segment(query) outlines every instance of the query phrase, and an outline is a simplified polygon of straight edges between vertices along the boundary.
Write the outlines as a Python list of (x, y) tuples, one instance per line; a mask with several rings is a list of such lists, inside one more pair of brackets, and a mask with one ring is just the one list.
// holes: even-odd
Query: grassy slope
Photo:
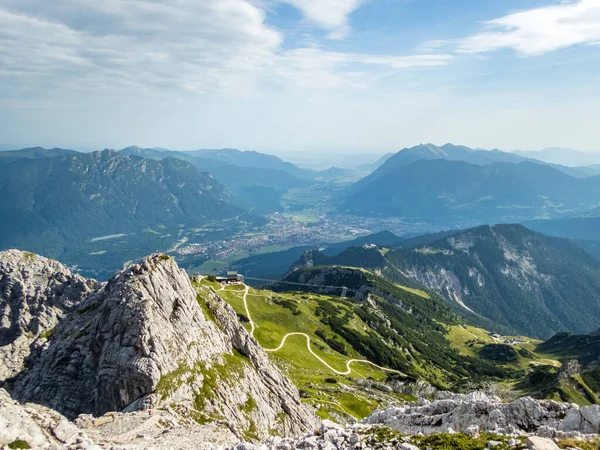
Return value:
[[(270, 354), (273, 359), (303, 392), (307, 402), (319, 407), (318, 412), (323, 418), (340, 414), (360, 418), (366, 417), (375, 409), (382, 406), (381, 400), (387, 396), (388, 403), (399, 401), (408, 398), (399, 394), (379, 395), (380, 399), (375, 399), (370, 395), (353, 389), (359, 380), (382, 380), (386, 378), (386, 373), (367, 364), (355, 363), (351, 365), (352, 372), (349, 376), (337, 376), (307, 351), (305, 338), (301, 336), (290, 336), (281, 350)], [(315, 312), (319, 301), (328, 301), (335, 305), (342, 314), (351, 310), (350, 303), (337, 297), (309, 294), (293, 293), (279, 294), (268, 291), (251, 289), (247, 298), (249, 310), (256, 327), (254, 336), (264, 348), (276, 348), (287, 333), (296, 332), (304, 332), (311, 337), (312, 349), (331, 366), (341, 371), (345, 370), (347, 359), (365, 359), (346, 344), (347, 355), (343, 355), (333, 350), (315, 333), (317, 329), (325, 330), (332, 337), (333, 333), (324, 326)], [(216, 288), (219, 295), (231, 305), (242, 318), (247, 315), (242, 301), (243, 287), (232, 285), (223, 290)], [(274, 303), (274, 299), (290, 299), (297, 307), (300, 314), (294, 314), (291, 309)], [(351, 321), (352, 328), (362, 333), (368, 326), (355, 315)]]
[[(343, 372), (349, 359), (372, 359), (356, 351), (348, 341), (333, 331), (323, 319), (322, 304), (328, 304), (327, 313), (339, 318), (347, 318), (347, 327), (366, 339), (373, 334), (389, 344), (389, 339), (376, 332), (373, 326), (372, 317), (364, 315), (365, 304), (335, 296), (305, 292), (290, 292), (278, 293), (267, 290), (250, 289), (247, 298), (248, 308), (255, 325), (254, 336), (265, 349), (277, 348), (287, 333), (302, 332), (310, 336), (312, 350), (334, 368)], [(383, 382), (388, 377), (386, 372), (364, 363), (352, 363), (350, 376), (338, 376), (307, 351), (305, 336), (290, 336), (280, 350), (269, 354), (274, 362), (290, 377), (301, 391), (306, 402), (317, 406), (321, 417), (340, 418), (364, 418), (374, 409), (409, 398), (401, 394), (386, 393), (361, 386), (364, 381)], [(561, 364), (556, 355), (536, 351), (540, 341), (520, 336), (523, 341), (512, 346), (518, 354), (517, 360), (505, 363), (492, 361), (486, 363), (500, 366), (512, 375), (505, 380), (494, 379), (509, 396), (526, 395), (547, 389)], [(449, 348), (457, 354), (457, 360), (483, 361), (479, 354), (486, 345), (501, 343), (503, 339), (491, 336), (483, 329), (461, 323), (440, 325), (444, 332)], [(555, 389), (546, 392), (546, 396), (584, 404), (596, 403), (592, 393), (585, 395), (585, 391), (590, 389), (580, 377), (561, 382)], [(243, 301), (244, 285), (222, 286), (204, 279), (199, 287), (206, 288), (210, 286), (235, 309), (246, 328), (250, 330)], [(427, 357), (408, 358), (412, 375), (429, 380), (451, 380), (454, 375)], [(426, 304), (433, 301), (427, 293), (395, 284), (388, 290), (408, 296), (414, 301)], [(551, 378), (535, 378), (533, 382), (522, 383), (524, 379), (539, 368), (548, 368)], [(463, 365), (462, 370), (474, 369), (473, 378), (495, 379), (478, 371), (479, 365)], [(337, 349), (343, 348), (343, 354), (334, 350), (323, 338), (335, 340)], [(378, 313), (386, 313), (382, 302)], [(406, 328), (401, 335), (409, 339)], [(369, 324), (360, 317), (367, 317)], [(409, 338), (416, 343), (414, 335)], [(537, 385), (535, 380), (543, 380)]]
[[(373, 333), (383, 340), (356, 312), (359, 305), (349, 300), (334, 296), (295, 292), (277, 293), (265, 290), (250, 289), (247, 299), (249, 310), (256, 327), (254, 335), (264, 348), (276, 348), (287, 333), (302, 332), (311, 336), (311, 348), (330, 365), (343, 372), (349, 359), (370, 359), (352, 348), (352, 346), (323, 322), (318, 307), (324, 302), (334, 309), (338, 318), (349, 316), (347, 327), (366, 338)], [(367, 416), (373, 409), (408, 398), (400, 394), (375, 392), (358, 388), (360, 380), (383, 381), (388, 377), (384, 371), (363, 363), (352, 363), (350, 376), (338, 376), (308, 352), (305, 338), (301, 336), (290, 336), (281, 350), (270, 354), (275, 361), (303, 392), (307, 402), (320, 406), (320, 414), (327, 417), (344, 414), (359, 418)], [(213, 287), (221, 297), (231, 305), (249, 330), (246, 311), (243, 302), (243, 285), (234, 285), (223, 288), (216, 283), (211, 283), (205, 279), (202, 283)], [(445, 371), (424, 360), (413, 359), (413, 373), (423, 377), (443, 379), (447, 376)], [(402, 292), (422, 300), (429, 300), (428, 294), (397, 286)], [(322, 339), (323, 331), (326, 338), (331, 339), (342, 345), (345, 355), (335, 351)], [(292, 306), (283, 304), (286, 300), (291, 302)], [(321, 331), (321, 336), (317, 335), (317, 330)]]
[[(570, 359), (576, 359), (576, 350), (567, 346), (562, 347), (560, 351), (555, 347), (554, 352), (548, 351), (550, 347), (541, 341), (521, 336), (515, 338), (526, 340), (522, 343), (516, 343), (513, 347), (516, 351), (523, 350), (516, 361), (504, 364), (505, 367), (523, 371), (525, 376), (520, 380), (511, 380), (504, 383), (505, 387), (515, 395), (538, 395), (560, 401), (565, 401), (581, 405), (600, 404), (600, 399), (590, 380), (590, 374), (576, 375), (565, 379), (557, 380), (557, 375), (562, 363)], [(462, 355), (469, 356), (474, 356), (486, 345), (500, 343), (481, 328), (469, 326), (451, 326), (449, 330), (449, 339)]]

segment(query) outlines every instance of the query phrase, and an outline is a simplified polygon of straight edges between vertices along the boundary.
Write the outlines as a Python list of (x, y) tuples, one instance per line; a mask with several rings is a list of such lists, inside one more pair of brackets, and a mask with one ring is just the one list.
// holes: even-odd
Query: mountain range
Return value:
[[(526, 162), (550, 166), (569, 175), (580, 178), (600, 174), (597, 167), (590, 165), (575, 166), (571, 164), (562, 164), (535, 157), (535, 152), (530, 157), (525, 153), (507, 152), (496, 149), (488, 150), (470, 148), (462, 145), (446, 144), (439, 146), (429, 143), (403, 149), (396, 153), (385, 155), (370, 166), (360, 166), (371, 168), (370, 173), (381, 167), (391, 159), (391, 163), (386, 167), (391, 168), (409, 164), (416, 161), (441, 159), (449, 161), (460, 161), (477, 165), (485, 165), (497, 162), (521, 163)], [(569, 150), (564, 150), (567, 159), (571, 154)], [(587, 155), (593, 159), (593, 155)]]
[(557, 147), (550, 147), (541, 150), (533, 151), (515, 151), (514, 153), (524, 157), (535, 159), (549, 163), (572, 167), (582, 167), (596, 165), (600, 165), (600, 157), (597, 153), (591, 152), (584, 152), (576, 150)]
[(0, 164), (6, 164), (22, 158), (31, 159), (39, 159), (58, 156), (74, 155), (78, 153), (77, 151), (59, 148), (47, 149), (40, 147), (33, 147), (19, 150), (9, 151), (0, 151)]
[[(595, 206), (600, 179), (593, 176), (598, 173), (594, 167), (567, 167), (499, 150), (487, 151), (449, 144), (439, 146), (425, 144), (385, 155), (369, 167), (363, 167), (357, 172), (333, 167), (319, 172), (300, 168), (275, 156), (252, 151), (241, 151), (234, 149), (179, 151), (143, 148), (133, 146), (118, 150), (120, 154), (159, 160), (172, 157), (188, 162), (202, 172), (209, 172), (232, 193), (232, 203), (243, 209), (253, 209), (258, 215), (284, 211), (282, 198), (289, 189), (308, 188), (314, 184), (334, 182), (349, 184), (355, 181), (361, 171), (368, 175), (347, 188), (341, 198), (335, 199), (340, 211), (366, 216), (398, 216), (430, 222), (436, 226), (462, 227), (485, 223), (512, 222), (552, 218), (583, 212)], [(33, 148), (0, 153), (0, 165), (22, 158), (42, 158), (77, 154), (73, 150)]]
[(195, 166), (199, 171), (208, 172), (234, 194), (233, 199), (237, 206), (247, 209), (255, 208), (256, 213), (266, 214), (283, 210), (281, 203), (281, 198), (284, 193), (291, 188), (304, 187), (309, 186), (316, 173), (310, 170), (300, 168), (275, 156), (253, 151), (242, 151), (234, 149), (179, 151), (144, 149), (137, 147), (128, 147), (118, 152), (125, 154), (132, 154), (147, 158), (159, 160), (170, 157), (182, 159)]
[[(204, 240), (218, 236), (206, 230), (209, 224), (225, 238), (240, 222), (261, 223), (263, 216), (278, 212), (292, 213), (316, 207), (331, 212), (349, 213), (368, 220), (379, 217), (397, 218), (432, 229), (459, 229), (487, 223), (523, 222), (532, 228), (554, 236), (572, 238), (589, 253), (600, 255), (600, 242), (596, 229), (600, 176), (568, 175), (577, 168), (559, 166), (497, 150), (487, 151), (449, 144), (438, 147), (428, 143), (386, 155), (374, 164), (380, 167), (354, 184), (355, 172), (333, 168), (319, 172), (300, 168), (271, 155), (228, 149), (179, 152), (162, 149), (145, 149), (131, 146), (117, 152), (78, 153), (72, 150), (33, 148), (0, 153), (0, 188), (7, 193), (0, 202), (0, 209), (8, 218), (3, 224), (0, 248), (19, 247), (57, 257), (75, 265), (76, 260), (84, 271), (94, 266), (87, 274), (103, 278), (126, 261), (152, 251), (169, 249), (187, 237), (180, 230), (200, 230)], [(323, 242), (306, 247), (305, 241), (279, 255), (251, 256), (238, 265), (243, 270), (248, 269), (256, 275), (282, 276), (303, 251), (314, 246), (335, 248)], [(78, 245), (98, 239), (106, 246)], [(115, 176), (100, 181), (104, 172)], [(261, 260), (268, 261), (261, 269)]]
[(74, 265), (76, 261), (85, 266), (85, 260), (95, 257), (82, 252), (93, 242), (120, 243), (110, 261), (105, 261), (108, 270), (121, 266), (124, 260), (135, 258), (175, 240), (180, 230), (187, 227), (198, 227), (240, 216), (244, 211), (231, 204), (231, 194), (217, 181), (208, 174), (200, 172), (187, 162), (172, 157), (158, 161), (123, 155), (109, 150), (85, 154), (81, 153), (37, 159), (22, 158), (6, 164), (0, 164), (0, 214), (3, 218), (0, 224), (0, 248), (18, 247), (56, 257), (62, 257)]
[(549, 166), (532, 162), (511, 163), (495, 162), (480, 164), (437, 158), (428, 147), (424, 147), (431, 159), (415, 158), (412, 151), (402, 151), (386, 161), (379, 169), (348, 188), (339, 210), (354, 214), (373, 216), (397, 216), (434, 223), (439, 226), (454, 227), (488, 223), (511, 222), (556, 217), (567, 213), (584, 212), (596, 206), (600, 193), (600, 177), (575, 178)]
[(282, 171), (303, 178), (308, 178), (312, 175), (312, 171), (300, 168), (275, 156), (253, 151), (242, 151), (235, 149), (195, 150), (191, 151), (176, 151), (164, 149), (152, 149), (130, 146), (118, 151), (127, 155), (135, 155), (151, 159), (163, 159), (169, 157), (173, 157), (184, 159), (193, 164), (201, 170), (207, 171), (216, 167), (231, 166), (251, 167), (258, 168)]
[(569, 240), (549, 237), (529, 230), (519, 225), (497, 225), (480, 227), (455, 233), (440, 239), (435, 237), (428, 242), (422, 239), (419, 245), (384, 250), (375, 246), (352, 247), (333, 257), (314, 251), (308, 252), (291, 267), (291, 273), (302, 268), (328, 265), (363, 267), (407, 285), (431, 291), (444, 298), (456, 311), (482, 325), (502, 332), (540, 337), (549, 337), (556, 332), (565, 331), (587, 333), (600, 328), (600, 261), (591, 256)]

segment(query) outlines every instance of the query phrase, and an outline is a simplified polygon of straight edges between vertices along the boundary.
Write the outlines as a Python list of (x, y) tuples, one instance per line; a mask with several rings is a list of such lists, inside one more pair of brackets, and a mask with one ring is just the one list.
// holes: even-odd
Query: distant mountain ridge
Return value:
[[(309, 185), (317, 175), (323, 178), (338, 178), (340, 173), (325, 171), (321, 173), (300, 168), (275, 156), (253, 151), (243, 151), (232, 149), (177, 151), (160, 148), (143, 148), (135, 146), (130, 146), (117, 151), (120, 155), (133, 156), (159, 161), (168, 158), (175, 158), (186, 162), (194, 166), (201, 172), (209, 172), (234, 194), (232, 199), (236, 206), (248, 210), (253, 209), (260, 215), (284, 210), (281, 204), (281, 197), (289, 189)], [(47, 150), (41, 147), (0, 152), (0, 164), (4, 164), (24, 158), (37, 159), (71, 155), (86, 154), (72, 150), (56, 149)]]
[(526, 161), (527, 159), (520, 156), (498, 150), (479, 150), (460, 145), (456, 145), (448, 143), (441, 146), (437, 146), (433, 144), (423, 144), (413, 147), (404, 149), (389, 158), (385, 162), (386, 170), (409, 164), (415, 161), (424, 160), (442, 159), (452, 161), (460, 161), (480, 165), (490, 164), (496, 162), (508, 162), (517, 163)]
[[(208, 174), (200, 172), (187, 162), (172, 157), (157, 161), (134, 156), (126, 156), (113, 151), (106, 150), (101, 152), (84, 153), (39, 159), (20, 159), (8, 164), (0, 164), (0, 190), (3, 194), (0, 200), (0, 249), (19, 247), (58, 258), (67, 247), (74, 248), (80, 243), (89, 242), (93, 239), (116, 238), (132, 233), (138, 236), (144, 252), (148, 252), (147, 245), (167, 245), (168, 240), (161, 239), (161, 235), (175, 235), (184, 226), (197, 226), (237, 216), (244, 212), (231, 204), (230, 194), (225, 187)], [(82, 262), (85, 255), (78, 255), (76, 259)], [(129, 252), (133, 258), (136, 252), (132, 247)], [(153, 229), (152, 233), (142, 233), (147, 229)]]
[(374, 162), (362, 164), (356, 167), (356, 171), (357, 170), (364, 173), (370, 173), (374, 171), (383, 165), (388, 159), (392, 157), (395, 153), (387, 153)]
[(255, 208), (256, 212), (264, 214), (283, 210), (280, 200), (284, 192), (292, 188), (301, 187), (309, 185), (316, 172), (300, 168), (275, 156), (252, 151), (243, 151), (232, 149), (181, 151), (174, 151), (162, 149), (145, 149), (132, 146), (118, 151), (123, 154), (140, 156), (146, 158), (160, 160), (171, 157), (184, 160), (195, 166), (199, 171), (211, 173), (215, 178), (229, 189), (234, 195), (233, 199), (237, 206), (247, 209)]
[(346, 249), (343, 253), (333, 257), (314, 251), (307, 253), (291, 269), (331, 265), (362, 267), (371, 269), (389, 279), (410, 285), (410, 279), (414, 287), (422, 286), (444, 298), (464, 315), (483, 324), (510, 333), (541, 337), (548, 337), (559, 331), (586, 333), (600, 328), (600, 262), (586, 253), (571, 241), (544, 236), (519, 225), (498, 225), (493, 227), (485, 226), (459, 232), (417, 247), (399, 248), (383, 252), (378, 248), (363, 247)]
[(423, 220), (439, 226), (452, 227), (463, 227), (486, 223), (513, 222), (542, 218), (551, 218), (570, 212), (582, 212), (596, 206), (600, 193), (600, 177), (575, 178), (549, 166), (531, 162), (512, 163), (504, 162), (493, 162), (483, 165), (437, 158), (433, 152), (430, 159), (414, 158), (412, 152), (400, 153), (391, 158), (372, 174), (364, 178), (347, 189), (345, 198), (340, 205), (340, 210), (354, 214), (372, 216), (397, 216)]
[(313, 175), (313, 171), (301, 168), (291, 163), (284, 161), (276, 156), (254, 151), (242, 151), (235, 149), (214, 149), (183, 151), (178, 151), (163, 149), (147, 149), (134, 146), (130, 146), (118, 151), (121, 153), (128, 154), (134, 154), (148, 158), (155, 159), (162, 159), (166, 157), (174, 157), (183, 159), (193, 164), (201, 170), (209, 170), (217, 167), (230, 166), (250, 167), (268, 170), (276, 170), (286, 172), (301, 178), (311, 178)]
[[(386, 164), (386, 169), (393, 169), (416, 161), (440, 159), (451, 161), (460, 161), (477, 165), (485, 165), (497, 162), (508, 162), (513, 163), (530, 162), (549, 166), (569, 175), (581, 178), (600, 174), (600, 168), (583, 164), (575, 165), (563, 164), (542, 158), (536, 158), (536, 152), (529, 153), (525, 152), (507, 152), (496, 149), (488, 150), (471, 148), (461, 145), (456, 145), (449, 143), (439, 146), (430, 143), (402, 149), (396, 153), (388, 154), (370, 165), (363, 165), (362, 168), (371, 168), (370, 172), (373, 172)], [(388, 173), (384, 170), (378, 173)]]
[(542, 161), (550, 163), (573, 167), (584, 166), (589, 166), (597, 164), (600, 164), (600, 153), (594, 152), (585, 152), (577, 150), (557, 147), (550, 147), (541, 150), (527, 151), (518, 150), (514, 152), (515, 154), (529, 158), (533, 158)]
[(77, 151), (59, 148), (47, 149), (40, 147), (32, 147), (18, 150), (0, 151), (0, 164), (6, 164), (22, 158), (31, 159), (38, 159), (59, 156), (73, 155), (79, 153)]
[(571, 239), (585, 240), (600, 241), (600, 217), (577, 217), (575, 218), (538, 221), (527, 222), (525, 225), (535, 230), (552, 236), (563, 237)]

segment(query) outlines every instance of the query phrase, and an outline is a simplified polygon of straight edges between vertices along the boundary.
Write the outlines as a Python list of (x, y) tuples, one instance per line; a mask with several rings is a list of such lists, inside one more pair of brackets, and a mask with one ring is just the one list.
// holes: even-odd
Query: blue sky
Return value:
[(467, 0), (106, 0), (97, 3), (73, 0), (0, 0), (0, 147), (9, 148), (38, 145), (87, 149), (124, 147), (131, 144), (182, 149), (228, 147), (274, 151), (388, 152), (423, 142), (450, 142), (483, 148), (526, 149), (560, 146), (600, 152), (600, 0), (551, 1)]

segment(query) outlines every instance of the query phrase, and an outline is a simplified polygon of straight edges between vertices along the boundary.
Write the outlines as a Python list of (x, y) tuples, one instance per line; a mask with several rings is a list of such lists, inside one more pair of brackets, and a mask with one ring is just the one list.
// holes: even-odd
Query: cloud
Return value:
[(235, 91), (252, 89), (251, 75), (267, 67), (283, 40), (280, 33), (264, 24), (265, 12), (242, 0), (214, 0), (198, 2), (193, 0), (176, 0), (161, 2), (141, 0), (107, 0), (81, 3), (75, 0), (54, 0), (51, 4), (41, 0), (24, 2), (4, 0), (0, 4), (5, 7), (0, 10), (0, 59), (5, 70), (4, 79), (12, 77), (21, 90), (44, 86), (51, 88), (56, 84), (71, 84), (73, 88), (101, 88), (113, 84), (151, 89), (169, 86), (197, 92), (210, 91), (216, 89)]
[[(247, 0), (105, 0), (97, 2), (82, 2), (78, 0), (0, 0), (0, 97), (16, 98), (49, 95), (77, 95), (81, 92), (144, 92), (150, 95), (187, 96), (190, 92), (202, 94), (223, 93), (232, 96), (254, 97), (267, 85), (315, 88), (333, 88), (365, 85), (371, 71), (383, 67), (394, 70), (440, 65), (448, 61), (446, 56), (382, 56), (332, 52), (317, 47), (297, 48), (284, 44), (285, 35), (266, 23), (267, 14), (259, 3), (251, 3)], [(328, 12), (321, 20), (322, 24), (338, 29), (346, 23), (344, 11), (350, 11), (358, 2), (339, 2), (336, 13)], [(301, 2), (314, 14), (325, 9), (316, 2)]]
[(320, 27), (330, 31), (329, 37), (333, 39), (341, 39), (350, 31), (349, 20), (349, 15), (363, 4), (366, 0), (281, 0), (290, 4), (302, 11), (303, 15), (310, 21)]
[(462, 53), (483, 53), (503, 49), (512, 49), (523, 55), (537, 55), (581, 44), (596, 44), (600, 39), (600, 0), (580, 0), (576, 2), (563, 2), (559, 4), (513, 13), (484, 23), (487, 29), (477, 34), (458, 40), (456, 51)]
[(281, 58), (277, 70), (279, 76), (292, 82), (294, 87), (307, 88), (320, 88), (365, 87), (374, 83), (378, 69), (403, 69), (444, 66), (452, 60), (452, 56), (446, 54), (401, 56), (377, 55), (326, 51), (319, 48), (302, 48), (286, 52)]

